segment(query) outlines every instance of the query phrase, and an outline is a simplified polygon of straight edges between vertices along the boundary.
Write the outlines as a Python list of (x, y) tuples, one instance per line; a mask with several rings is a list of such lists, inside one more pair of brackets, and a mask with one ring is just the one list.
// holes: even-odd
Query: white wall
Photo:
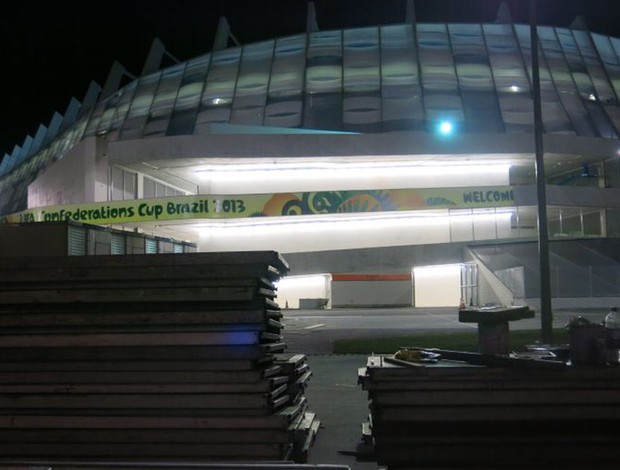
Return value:
[(217, 221), (199, 224), (199, 251), (242, 251), (250, 249), (263, 250), (274, 250), (283, 253), (315, 252), (320, 251), (446, 243), (461, 241), (494, 240), (500, 231), (504, 237), (518, 234), (516, 229), (510, 229), (510, 212), (494, 214), (490, 211), (477, 210), (473, 213), (458, 211), (456, 215), (450, 215), (448, 210), (373, 213), (351, 216), (343, 214), (324, 216), (325, 215), (251, 218), (232, 222)]
[(515, 299), (513, 293), (483, 264), (479, 262), (467, 250), (466, 255), (466, 259), (476, 263), (478, 270), (478, 304), (483, 305), (486, 303), (495, 303), (503, 305), (512, 305)]
[(274, 250), (282, 253), (307, 252), (331, 250), (424, 244), (429, 243), (446, 243), (450, 241), (449, 218), (440, 216), (414, 216), (406, 219), (404, 213), (394, 213), (389, 217), (365, 218), (347, 222), (345, 217), (337, 216), (311, 216), (310, 220), (301, 216), (289, 216), (285, 218), (271, 218), (285, 223), (264, 225), (264, 218), (248, 219), (242, 223), (225, 224), (214, 223), (200, 230), (199, 251), (243, 251), (248, 249), (263, 250)]
[(28, 207), (40, 207), (54, 205), (80, 203), (107, 200), (107, 160), (103, 153), (104, 144), (101, 140), (92, 138), (82, 141), (60, 160), (55, 162), (28, 187)]
[(454, 265), (445, 265), (421, 267), (413, 268), (415, 307), (458, 307), (461, 295), (461, 278), (460, 280), (461, 267), (458, 263)]
[(468, 162), (418, 162), (411, 158), (384, 157), (373, 161), (342, 159), (336, 162), (322, 162), (319, 157), (311, 161), (297, 161), (292, 163), (267, 161), (262, 163), (257, 159), (229, 165), (203, 165), (203, 171), (199, 165), (194, 173), (199, 183), (199, 194), (267, 194), (273, 192), (273, 188), (277, 186), (279, 192), (325, 191), (336, 189), (340, 190), (410, 188), (477, 187), (483, 180), (485, 186), (504, 186), (509, 184), (509, 165), (505, 163), (484, 162), (479, 164)]
[(332, 307), (400, 307), (412, 305), (412, 287), (411, 280), (372, 280), (362, 281), (348, 280), (344, 281), (334, 280), (332, 283)]
[(331, 299), (330, 288), (330, 274), (318, 274), (309, 276), (288, 276), (281, 279), (276, 283), (277, 289), (277, 296), (276, 300), (281, 308), (299, 308), (299, 298), (312, 298)]

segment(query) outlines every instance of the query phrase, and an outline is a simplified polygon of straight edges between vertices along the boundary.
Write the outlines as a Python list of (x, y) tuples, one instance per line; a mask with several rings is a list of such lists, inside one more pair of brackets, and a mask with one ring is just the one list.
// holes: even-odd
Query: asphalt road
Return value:
[[(393, 309), (339, 309), (309, 310), (283, 309), (284, 338), (288, 351), (309, 354), (330, 354), (334, 340), (358, 337), (387, 336), (476, 330), (477, 324), (458, 322), (458, 311), (453, 308), (395, 308)], [(563, 328), (574, 316), (581, 315), (596, 323), (601, 322), (607, 312), (603, 309), (584, 311), (561, 310), (553, 312), (553, 328)], [(541, 328), (540, 316), (537, 312), (534, 318), (510, 322), (510, 330)]]

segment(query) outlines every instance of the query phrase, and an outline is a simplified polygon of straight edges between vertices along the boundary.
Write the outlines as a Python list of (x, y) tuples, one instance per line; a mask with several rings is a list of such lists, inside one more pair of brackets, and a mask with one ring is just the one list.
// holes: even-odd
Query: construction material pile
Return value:
[(76, 257), (0, 258), (0, 458), (4, 460), (225, 461), (304, 461), (320, 422), (308, 409), (304, 391), (311, 374), (303, 356), (286, 355), (274, 283), (288, 272), (288, 265), (277, 252), (248, 252)]
[(368, 421), (363, 424), (363, 438), (373, 449), (378, 463), (389, 470), (415, 468), (617, 468), (617, 444), (620, 440), (620, 430), (616, 424), (620, 418), (620, 367), (570, 367), (561, 362), (525, 359), (432, 349), (418, 351), (417, 357), (394, 355), (372, 356), (358, 374), (359, 384), (368, 392), (370, 412)]

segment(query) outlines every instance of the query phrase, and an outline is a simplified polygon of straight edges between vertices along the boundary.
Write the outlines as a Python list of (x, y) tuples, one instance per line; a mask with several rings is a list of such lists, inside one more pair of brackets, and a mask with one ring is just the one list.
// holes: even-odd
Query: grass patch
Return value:
[[(400, 347), (411, 346), (475, 352), (477, 351), (477, 332), (473, 331), (459, 332), (424, 334), (381, 337), (364, 337), (335, 340), (333, 347), (333, 354), (368, 354), (372, 353), (383, 354), (391, 354), (397, 351)], [(516, 330), (510, 332), (510, 350), (524, 350), (525, 346), (540, 342), (540, 330)], [(554, 344), (568, 344), (568, 335), (564, 328), (554, 330), (553, 334)]]

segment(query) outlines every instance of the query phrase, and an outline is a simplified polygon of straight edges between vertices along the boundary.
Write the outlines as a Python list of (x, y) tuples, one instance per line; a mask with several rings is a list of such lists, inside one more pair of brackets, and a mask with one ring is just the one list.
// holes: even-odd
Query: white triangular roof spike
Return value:
[(159, 38), (155, 38), (152, 43), (141, 73), (141, 76), (148, 75), (156, 72), (160, 69), (163, 57), (166, 51), (165, 45), (163, 43)]
[(416, 23), (416, 17), (414, 0), (407, 0), (406, 5), (405, 23), (414, 24)]
[(25, 158), (29, 153), (31, 148), (34, 141), (33, 137), (29, 135), (27, 135), (23, 143), (20, 151), (17, 157), (16, 162), (20, 162), (24, 160)]
[(588, 27), (584, 19), (581, 15), (577, 15), (571, 24), (570, 27), (572, 29), (586, 31), (588, 31)]
[(496, 18), (495, 23), (504, 24), (512, 24), (513, 22), (509, 7), (506, 1), (502, 1), (499, 5)]
[(212, 48), (213, 51), (224, 49), (228, 46), (228, 40), (230, 33), (230, 26), (226, 18), (223, 16), (218, 19), (218, 24)]
[(83, 98), (78, 116), (81, 116), (93, 107), (97, 103), (98, 98), (101, 94), (102, 88), (97, 82), (91, 81)]
[(17, 145), (15, 145), (13, 151), (9, 156), (9, 158), (11, 158), (15, 159), (20, 152), (21, 150), (21, 146)]
[(317, 20), (316, 10), (314, 2), (308, 2), (307, 14), (306, 27), (306, 32), (314, 32), (319, 31), (319, 28)]
[(43, 142), (44, 145), (50, 142), (53, 138), (57, 136), (63, 121), (63, 116), (59, 112), (55, 112), (48, 126), (48, 130)]
[(109, 72), (99, 99), (104, 100), (113, 95), (119, 88), (121, 84), (123, 76), (127, 73), (127, 69), (118, 61), (114, 61), (114, 62)]
[(0, 165), (0, 173), (8, 172), (12, 169), (16, 160), (18, 156), (21, 151), (21, 146), (15, 145), (13, 152), (9, 155), (8, 153), (5, 157)]
[(82, 105), (75, 97), (72, 97), (66, 110), (63, 117), (61, 125), (61, 131), (73, 124), (77, 119), (79, 115)]
[(31, 156), (37, 152), (41, 147), (48, 132), (48, 128), (42, 124), (41, 124), (38, 129), (34, 137), (33, 144), (29, 152), (29, 156)]

